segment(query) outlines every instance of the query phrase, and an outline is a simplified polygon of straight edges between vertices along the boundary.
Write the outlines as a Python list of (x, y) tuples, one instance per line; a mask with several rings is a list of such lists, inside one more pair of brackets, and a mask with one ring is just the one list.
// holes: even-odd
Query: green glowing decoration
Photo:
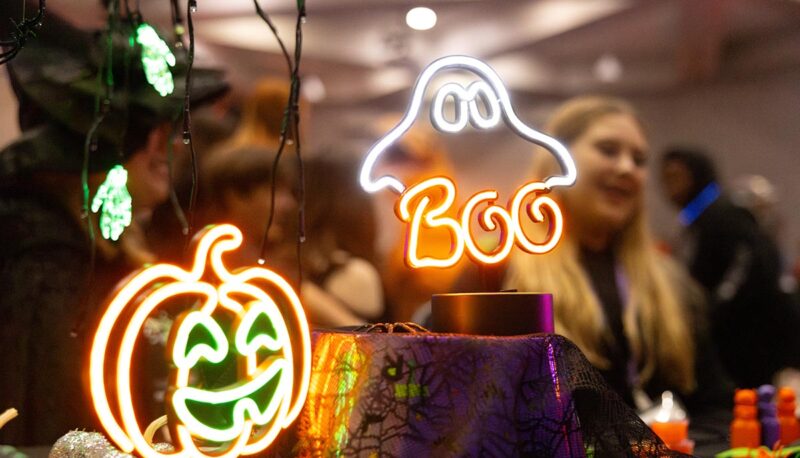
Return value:
[[(428, 386), (417, 383), (414, 373), (417, 365), (415, 361), (410, 360), (406, 363), (409, 368), (409, 383), (395, 383), (395, 399), (410, 399), (422, 397), (429, 397), (430, 395)], [(390, 374), (395, 375), (397, 374), (397, 368), (393, 367), (389, 371)]]
[(108, 173), (106, 179), (100, 186), (92, 202), (91, 209), (95, 214), (102, 209), (99, 222), (102, 235), (105, 239), (118, 240), (124, 229), (130, 225), (132, 218), (132, 199), (126, 187), (128, 173), (122, 165), (115, 165)]
[[(238, 313), (233, 349), (229, 344), (225, 333), (209, 312), (201, 311), (191, 311), (180, 321), (172, 348), (172, 360), (179, 372), (176, 378), (176, 389), (171, 395), (171, 405), (177, 417), (193, 436), (200, 437), (217, 442), (233, 441), (245, 432), (249, 435), (249, 427), (244, 423), (248, 420), (258, 426), (264, 426), (284, 416), (289, 407), (289, 399), (292, 388), (290, 337), (288, 330), (277, 306), (265, 294), (259, 294), (263, 300), (250, 302)], [(236, 353), (232, 356), (247, 360), (243, 379), (224, 387), (209, 388), (188, 386), (189, 372), (197, 367), (201, 360), (214, 364), (222, 363), (231, 351)], [(223, 301), (231, 301), (226, 296)]]
[(395, 397), (398, 399), (409, 399), (429, 396), (429, 391), (427, 386), (423, 386), (419, 384), (413, 383), (408, 384), (395, 384)]
[(350, 418), (355, 404), (356, 397), (353, 392), (357, 382), (360, 368), (364, 363), (364, 356), (358, 351), (357, 346), (353, 345), (344, 355), (336, 370), (339, 372), (339, 380), (334, 405), (334, 417), (338, 422), (338, 426), (334, 433), (334, 440), (336, 445), (335, 456), (340, 456), (349, 439), (348, 427)]
[(174, 89), (174, 84), (172, 74), (169, 68), (174, 66), (176, 62), (175, 57), (164, 40), (160, 38), (154, 28), (144, 22), (137, 28), (136, 37), (137, 43), (142, 46), (142, 62), (148, 83), (163, 97), (172, 93)]

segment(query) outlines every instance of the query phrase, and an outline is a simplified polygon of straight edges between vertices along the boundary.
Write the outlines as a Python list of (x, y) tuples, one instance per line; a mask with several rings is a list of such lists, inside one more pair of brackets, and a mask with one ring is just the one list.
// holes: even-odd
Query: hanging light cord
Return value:
[(183, 115), (183, 143), (189, 146), (191, 161), (191, 187), (188, 213), (189, 217), (187, 234), (193, 233), (197, 195), (198, 169), (197, 166), (197, 157), (192, 140), (191, 125), (191, 87), (193, 63), (194, 63), (195, 43), (193, 20), (192, 14), (197, 10), (197, 0), (188, 0), (186, 17), (187, 21), (189, 39), (188, 56), (188, 67), (186, 76)]
[(171, 14), (175, 44), (175, 48), (183, 48), (183, 40), (182, 42), (184, 31), (183, 20), (178, 2), (178, 0), (170, 0), (171, 10)]
[(105, 62), (101, 66), (97, 75), (97, 84), (104, 89), (95, 96), (94, 119), (87, 133), (84, 146), (84, 154), (82, 172), (83, 199), (81, 216), (87, 221), (87, 226), (91, 241), (94, 248), (94, 233), (89, 208), (89, 197), (90, 192), (88, 180), (90, 155), (97, 150), (97, 131), (110, 110), (114, 84), (113, 73), (113, 29), (116, 19), (116, 1), (111, 1), (108, 7), (108, 18), (106, 32)]
[(259, 264), (264, 264), (269, 232), (274, 220), (277, 185), (277, 176), (279, 164), (290, 134), (295, 147), (297, 157), (299, 178), (298, 193), (299, 200), (298, 219), (297, 257), (298, 265), (298, 289), (302, 283), (301, 245), (305, 240), (304, 218), (305, 196), (304, 172), (301, 151), (299, 128), (299, 96), (300, 88), (299, 67), (302, 50), (302, 26), (305, 22), (305, 1), (301, 0), (297, 2), (298, 12), (295, 30), (295, 39), (294, 62), (278, 33), (277, 29), (267, 13), (259, 5), (258, 0), (254, 0), (254, 4), (257, 14), (268, 26), (278, 43), (283, 56), (286, 61), (291, 81), (289, 98), (281, 126), (279, 146), (274, 159), (271, 174), (271, 192), (269, 213), (261, 243)]
[(301, 287), (303, 278), (303, 272), (301, 259), (302, 253), (302, 245), (305, 241), (305, 174), (301, 152), (301, 138), (299, 129), (300, 125), (299, 110), (299, 102), (301, 82), (299, 75), (300, 62), (302, 51), (302, 25), (306, 21), (305, 4), (305, 0), (298, 0), (298, 13), (295, 31), (295, 65), (292, 77), (293, 100), (293, 131), (295, 135), (295, 149), (297, 158), (298, 176), (299, 180), (298, 185), (298, 235), (296, 247), (297, 253), (297, 257), (298, 279), (297, 283), (298, 291)]
[[(93, 219), (90, 210), (89, 166), (91, 154), (98, 150), (97, 131), (111, 108), (111, 100), (113, 96), (114, 81), (113, 76), (113, 30), (117, 20), (117, 0), (109, 2), (106, 32), (105, 62), (101, 65), (97, 74), (97, 86), (104, 88), (95, 95), (94, 118), (85, 138), (83, 160), (81, 172), (82, 200), (81, 217), (86, 225), (90, 247), (90, 256), (86, 292), (91, 291), (94, 278), (97, 251)], [(87, 312), (85, 304), (72, 327), (72, 335), (76, 336), (81, 332)], [(82, 302), (87, 305), (88, 300)]]
[(23, 18), (20, 23), (16, 23), (13, 19), (9, 18), (13, 26), (10, 39), (0, 40), (0, 48), (4, 49), (0, 54), (0, 65), (7, 63), (16, 56), (29, 40), (36, 37), (36, 31), (41, 27), (45, 12), (46, 6), (46, 0), (39, 0), (39, 6), (37, 14), (29, 19), (25, 19), (24, 9), (25, 3), (23, 0)]

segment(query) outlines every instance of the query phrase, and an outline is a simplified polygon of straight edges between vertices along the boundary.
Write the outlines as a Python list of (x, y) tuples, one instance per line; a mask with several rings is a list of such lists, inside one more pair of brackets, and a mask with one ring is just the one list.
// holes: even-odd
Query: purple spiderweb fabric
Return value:
[[(571, 342), (557, 335), (537, 335), (506, 337), (485, 337), (439, 334), (402, 334), (335, 332), (316, 332), (313, 336), (314, 346), (311, 381), (306, 404), (297, 423), (294, 437), (281, 439), (283, 452), (298, 456), (433, 457), (466, 456), (482, 457), (681, 456), (666, 448), (614, 392), (610, 392), (600, 376)], [(285, 454), (273, 449), (276, 456)]]

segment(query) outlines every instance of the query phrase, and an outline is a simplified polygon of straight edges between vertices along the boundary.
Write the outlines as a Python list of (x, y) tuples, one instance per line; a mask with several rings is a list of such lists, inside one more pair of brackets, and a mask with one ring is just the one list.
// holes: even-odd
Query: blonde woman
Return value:
[[(554, 293), (556, 330), (575, 342), (611, 385), (629, 403), (634, 405), (635, 391), (647, 392), (653, 396), (668, 388), (688, 396), (697, 391), (698, 343), (695, 322), (698, 313), (687, 305), (702, 303), (702, 298), (686, 275), (656, 249), (647, 222), (644, 205), (644, 191), (648, 176), (649, 145), (642, 126), (631, 106), (621, 100), (603, 97), (583, 97), (568, 101), (557, 110), (546, 127), (548, 132), (568, 146), (576, 162), (578, 179), (573, 187), (553, 192), (566, 221), (563, 239), (554, 251), (545, 255), (532, 255), (519, 251), (511, 258), (504, 279), (504, 287), (527, 291), (545, 291)], [(552, 155), (538, 150), (534, 160), (533, 176), (542, 179), (560, 172)], [(723, 399), (725, 390), (717, 390)]]

